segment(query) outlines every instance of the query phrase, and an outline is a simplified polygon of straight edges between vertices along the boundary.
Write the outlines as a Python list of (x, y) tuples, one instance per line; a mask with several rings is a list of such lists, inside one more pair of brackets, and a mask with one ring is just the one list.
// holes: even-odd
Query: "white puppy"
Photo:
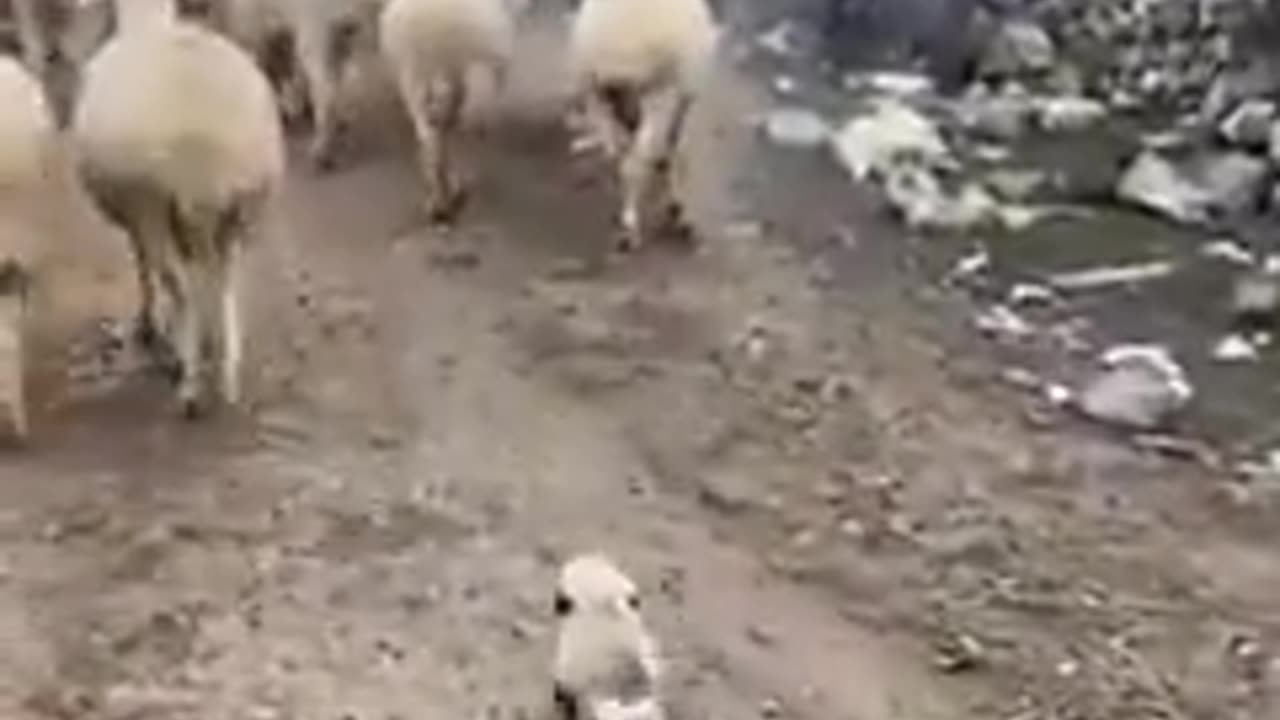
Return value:
[(639, 596), (635, 583), (602, 554), (587, 554), (576, 557), (562, 567), (555, 599), (555, 608), (560, 624), (554, 664), (554, 688), (557, 707), (564, 720), (661, 720), (665, 715), (658, 695), (662, 667), (657, 644), (646, 628), (639, 611)]

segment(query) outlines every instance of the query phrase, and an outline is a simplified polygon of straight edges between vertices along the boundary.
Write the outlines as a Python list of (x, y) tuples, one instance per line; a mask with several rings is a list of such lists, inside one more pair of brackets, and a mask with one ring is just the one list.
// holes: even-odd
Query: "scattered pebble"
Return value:
[(1214, 347), (1212, 351), (1212, 356), (1216, 361), (1227, 363), (1254, 362), (1260, 360), (1260, 354), (1255, 346), (1246, 338), (1238, 334), (1232, 334), (1221, 339)]
[(822, 117), (812, 110), (796, 107), (783, 107), (768, 113), (762, 121), (762, 127), (767, 137), (773, 142), (779, 145), (798, 148), (810, 148), (815, 147), (826, 141), (830, 133), (830, 128)]

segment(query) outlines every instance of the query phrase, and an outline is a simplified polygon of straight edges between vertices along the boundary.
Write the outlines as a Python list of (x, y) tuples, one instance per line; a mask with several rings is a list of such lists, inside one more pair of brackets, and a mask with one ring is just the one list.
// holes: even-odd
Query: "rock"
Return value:
[(1172, 163), (1153, 151), (1146, 151), (1139, 155), (1122, 175), (1116, 190), (1117, 197), (1121, 200), (1168, 217), (1178, 222), (1192, 224), (1206, 221), (1207, 193), (1185, 178)]
[(1023, 134), (1030, 122), (1033, 111), (1030, 98), (1014, 93), (1006, 93), (997, 95), (972, 94), (959, 104), (957, 111), (960, 123), (967, 131), (979, 139), (1006, 142), (1014, 141)]
[(903, 97), (926, 95), (934, 91), (934, 82), (930, 77), (916, 73), (882, 71), (867, 73), (852, 73), (844, 77), (843, 82), (846, 89), (853, 91), (867, 91)]
[(1280, 275), (1264, 272), (1253, 272), (1237, 278), (1232, 291), (1231, 310), (1237, 326), (1251, 330), (1269, 329), (1275, 326), (1280, 308)]
[(1271, 140), (1272, 128), (1276, 121), (1276, 105), (1272, 101), (1255, 99), (1242, 102), (1218, 125), (1218, 133), (1223, 140), (1235, 146), (1251, 149), (1267, 149)]
[(1049, 70), (1054, 66), (1056, 52), (1052, 39), (1041, 27), (1027, 20), (1014, 19), (1006, 22), (999, 27), (988, 45), (979, 65), (979, 73), (985, 77), (1007, 78), (1025, 73), (1037, 73)]
[(1214, 347), (1211, 354), (1214, 360), (1225, 363), (1246, 362), (1256, 362), (1260, 356), (1256, 347), (1243, 336), (1236, 334), (1232, 334), (1221, 339)]
[(1280, 166), (1280, 119), (1271, 124), (1268, 133), (1268, 156), (1273, 165)]
[(1236, 214), (1256, 209), (1262, 195), (1269, 169), (1265, 161), (1242, 152), (1235, 152), (1207, 157), (1200, 171), (1203, 185), (1207, 193), (1211, 209), (1229, 214)]
[(1146, 151), (1139, 155), (1122, 175), (1115, 192), (1119, 199), (1182, 223), (1192, 224), (1203, 223), (1215, 215), (1236, 215), (1255, 209), (1261, 197), (1268, 174), (1267, 162), (1242, 152), (1202, 155), (1179, 165), (1152, 151)]
[(1052, 305), (1058, 298), (1052, 289), (1043, 285), (1032, 283), (1016, 283), (1010, 289), (1007, 296), (1008, 303), (1013, 306)]
[(773, 142), (780, 145), (801, 148), (812, 148), (824, 142), (830, 134), (830, 129), (822, 117), (812, 110), (796, 107), (783, 107), (768, 113), (763, 120), (762, 127), (767, 137)]
[(1129, 345), (1115, 347), (1107, 351), (1101, 359), (1106, 370), (1097, 376), (1079, 393), (1078, 406), (1085, 415), (1098, 421), (1123, 427), (1146, 430), (1157, 428), (1186, 406), (1193, 396), (1193, 390), (1183, 371), (1164, 348), (1153, 345)]
[(1089, 128), (1104, 119), (1107, 113), (1106, 106), (1099, 101), (1087, 97), (1072, 95), (1066, 95), (1041, 100), (1037, 105), (1036, 117), (1039, 127), (1048, 132), (1078, 132)]
[(852, 119), (831, 139), (837, 158), (854, 180), (863, 180), (873, 172), (883, 173), (905, 162), (915, 162), (930, 165), (953, 165), (951, 153), (936, 125), (922, 114), (899, 100), (888, 98), (877, 98), (871, 112)]
[(995, 192), (1004, 200), (1020, 202), (1028, 200), (1038, 189), (1047, 184), (1048, 179), (1044, 171), (1010, 168), (997, 168), (987, 173), (983, 180), (984, 184)]

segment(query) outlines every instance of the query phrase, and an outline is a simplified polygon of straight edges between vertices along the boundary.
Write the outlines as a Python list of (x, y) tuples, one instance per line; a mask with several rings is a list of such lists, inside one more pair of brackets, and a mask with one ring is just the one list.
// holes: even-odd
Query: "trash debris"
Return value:
[(851, 91), (868, 91), (902, 97), (915, 96), (930, 93), (934, 90), (933, 80), (928, 76), (915, 73), (882, 71), (866, 73), (853, 73), (846, 75), (843, 81), (845, 88)]
[(1055, 274), (1049, 278), (1050, 285), (1060, 290), (1087, 290), (1122, 284), (1130, 284), (1149, 281), (1165, 277), (1173, 273), (1177, 267), (1172, 261), (1153, 261), (1144, 263), (1118, 266), (1105, 266)]
[(986, 173), (983, 180), (984, 184), (1006, 201), (1022, 202), (1026, 200), (1047, 182), (1047, 175), (1043, 172), (1038, 170), (999, 168)]
[(795, 53), (795, 44), (794, 40), (795, 28), (790, 22), (784, 21), (779, 23), (771, 29), (758, 35), (755, 43), (760, 47), (778, 56), (788, 56)]
[(799, 90), (799, 82), (793, 77), (786, 75), (778, 75), (773, 78), (772, 85), (773, 89), (780, 95), (793, 95)]
[(1086, 416), (1099, 421), (1124, 427), (1148, 430), (1157, 428), (1190, 402), (1195, 392), (1182, 369), (1164, 347), (1148, 344), (1119, 345), (1107, 350), (1100, 359), (1105, 370), (1088, 383), (1079, 394), (1078, 407)]
[(1246, 248), (1230, 240), (1217, 240), (1205, 244), (1201, 249), (1201, 255), (1206, 258), (1222, 260), (1234, 264), (1244, 266), (1252, 266), (1256, 261), (1254, 254)]
[(1106, 118), (1107, 108), (1102, 102), (1084, 96), (1059, 96), (1039, 99), (1036, 103), (1035, 113), (1038, 126), (1048, 132), (1078, 132), (1089, 128)]
[(1007, 302), (1013, 306), (1040, 305), (1050, 305), (1056, 301), (1057, 297), (1051, 288), (1033, 283), (1020, 282), (1013, 285), (1010, 289), (1007, 296)]
[(991, 265), (991, 257), (989, 251), (984, 246), (978, 246), (958, 260), (943, 278), (944, 285), (971, 278), (988, 270)]
[(779, 145), (801, 148), (809, 148), (817, 146), (824, 142), (830, 134), (830, 129), (826, 122), (814, 111), (798, 107), (783, 107), (769, 112), (763, 119), (761, 125), (767, 137), (773, 142)]
[(907, 226), (914, 229), (947, 230), (963, 230), (986, 224), (999, 219), (997, 201), (977, 183), (966, 183), (954, 192), (947, 192), (934, 174), (921, 167), (899, 167), (888, 172), (884, 188), (887, 198)]
[(838, 159), (854, 180), (865, 180), (872, 172), (885, 173), (892, 167), (911, 161), (931, 166), (954, 165), (951, 153), (936, 125), (922, 114), (904, 103), (890, 98), (877, 98), (871, 113), (852, 118), (831, 140)]
[(1033, 326), (1008, 306), (1001, 304), (996, 304), (978, 314), (974, 320), (975, 325), (980, 332), (994, 338), (1020, 339), (1030, 336), (1035, 330)]

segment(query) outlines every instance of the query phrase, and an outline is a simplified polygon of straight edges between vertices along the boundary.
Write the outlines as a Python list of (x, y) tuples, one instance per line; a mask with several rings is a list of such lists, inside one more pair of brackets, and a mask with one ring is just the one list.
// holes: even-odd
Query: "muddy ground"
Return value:
[(134, 301), (125, 247), (73, 196), (49, 253), (37, 309), (36, 442), (0, 465), (0, 716), (12, 720), (542, 718), (547, 711), (551, 589), (557, 562), (577, 550), (604, 549), (638, 577), (669, 659), (673, 713), (682, 718), (944, 719), (1267, 718), (1277, 715), (1280, 567), (1270, 559), (1280, 532), (1280, 489), (1137, 452), (1120, 440), (1068, 422), (1046, 423), (998, 380), (998, 364), (961, 329), (969, 308), (924, 275), (912, 251), (828, 162), (764, 149), (744, 121), (765, 102), (757, 83), (728, 63), (694, 121), (687, 191), (704, 241), (697, 252), (657, 245), (632, 258), (608, 257), (611, 192), (597, 165), (567, 159), (555, 116), (556, 30), (536, 27), (499, 122), (465, 149), (476, 178), (474, 202), (452, 232), (424, 226), (402, 121), (376, 89), (369, 93), (345, 164), (321, 177), (296, 162), (275, 233), (252, 256), (248, 409), (195, 425), (178, 421), (165, 383), (114, 340)]

